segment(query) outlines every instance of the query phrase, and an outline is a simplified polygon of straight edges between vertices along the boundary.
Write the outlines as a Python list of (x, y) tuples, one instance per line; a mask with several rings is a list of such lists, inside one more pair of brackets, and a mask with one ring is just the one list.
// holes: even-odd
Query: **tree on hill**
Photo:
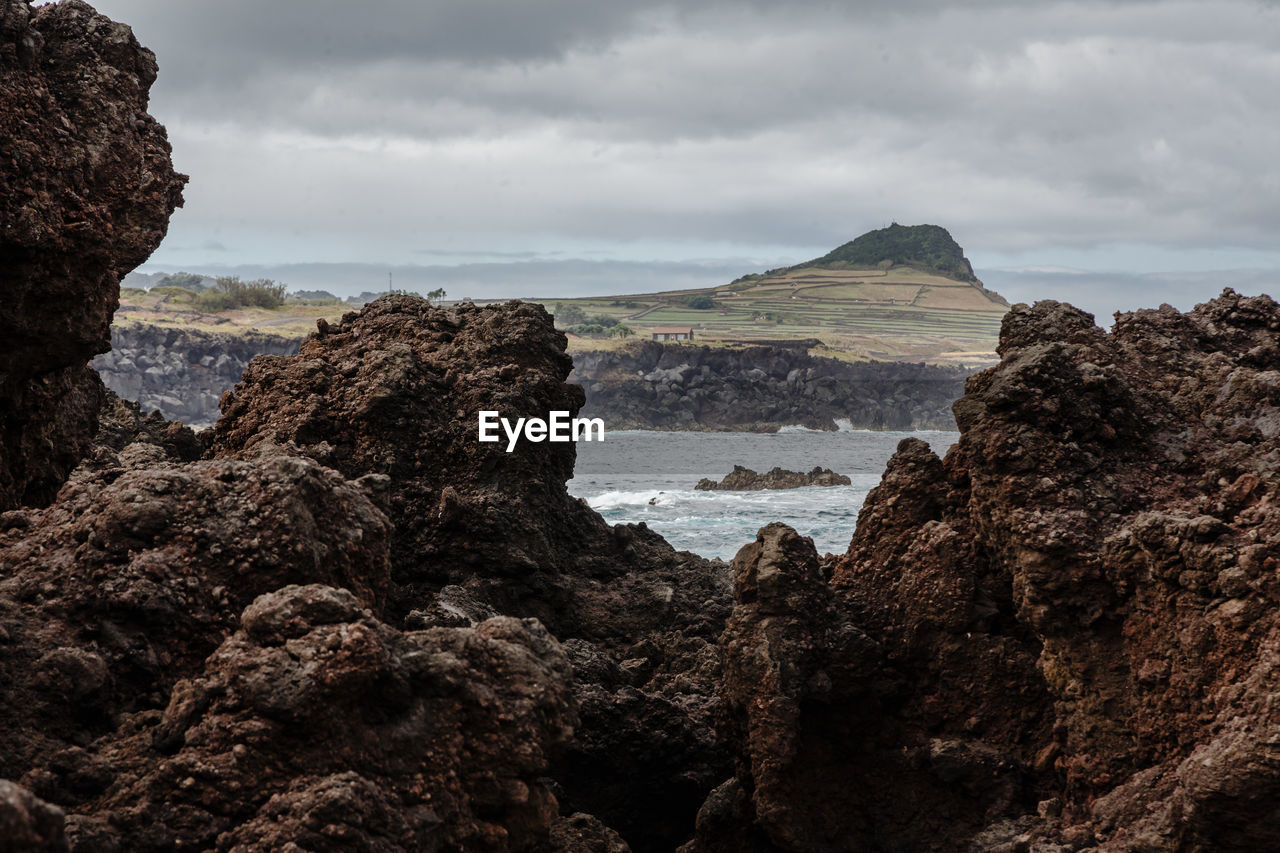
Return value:
[(556, 307), (555, 314), (555, 324), (557, 328), (565, 329), (586, 323), (587, 318), (583, 309), (576, 305), (572, 304), (562, 304)]
[(167, 286), (178, 287), (197, 293), (201, 292), (206, 289), (203, 275), (181, 271), (176, 273), (165, 275), (156, 282), (156, 286), (161, 287)]
[(340, 301), (336, 295), (326, 290), (298, 290), (289, 294), (289, 298), (307, 301), (320, 301), (331, 302)]
[(868, 232), (821, 257), (792, 268), (815, 267), (830, 267), (838, 264), (853, 268), (869, 269), (883, 265), (902, 264), (926, 271), (939, 273), (961, 281), (973, 282), (977, 280), (970, 263), (959, 246), (946, 229), (935, 225), (904, 226), (894, 222), (889, 227)]

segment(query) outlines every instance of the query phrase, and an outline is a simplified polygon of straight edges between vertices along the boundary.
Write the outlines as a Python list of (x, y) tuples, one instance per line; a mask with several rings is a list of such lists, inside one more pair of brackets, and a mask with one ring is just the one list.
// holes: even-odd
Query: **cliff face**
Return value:
[(218, 419), (221, 396), (239, 381), (250, 361), (257, 355), (291, 355), (297, 352), (301, 340), (256, 332), (225, 334), (138, 324), (111, 327), (111, 352), (97, 356), (91, 363), (108, 388), (124, 399), (138, 402), (144, 410), (158, 410), (165, 418), (180, 421), (194, 428), (210, 427)]
[(779, 347), (749, 347), (738, 350), (642, 342), (624, 350), (578, 353), (571, 381), (581, 383), (586, 391), (585, 416), (602, 417), (609, 429), (683, 429), (773, 431), (790, 424), (819, 429), (835, 429), (837, 420), (848, 419), (856, 429), (955, 429), (949, 406), (962, 392), (967, 370), (927, 365), (874, 362), (852, 364)]
[[(1096, 328), (1090, 316), (1057, 302), (1015, 307), (1003, 325), (1000, 366), (972, 377), (955, 409), (963, 437), (942, 461), (919, 441), (904, 440), (880, 487), (869, 496), (848, 552), (829, 566), (830, 584), (816, 576), (811, 548), (785, 529), (768, 529), (735, 560), (736, 608), (725, 636), (727, 732), (738, 744), (741, 770), (702, 807), (696, 850), (980, 849), (985, 850), (1262, 850), (1280, 843), (1274, 797), (1280, 785), (1270, 745), (1279, 735), (1273, 705), (1280, 606), (1273, 575), (1280, 562), (1280, 477), (1280, 306), (1267, 297), (1245, 298), (1229, 291), (1185, 316), (1167, 307), (1122, 316), (1110, 335)], [(757, 672), (764, 642), (771, 659), (785, 680)], [(777, 591), (769, 599), (749, 577), (767, 577)], [(780, 619), (798, 623), (782, 640), (773, 627)]]
[(109, 348), (109, 322), (118, 303), (118, 280), (147, 257), (161, 241), (186, 179), (173, 171), (165, 131), (146, 111), (148, 89), (156, 77), (155, 55), (138, 44), (128, 27), (111, 21), (78, 0), (32, 8), (22, 0), (0, 3), (0, 168), (0, 383), (0, 510), (18, 503), (47, 503), (87, 447), (96, 425), (95, 414), (102, 401), (102, 385), (85, 364), (90, 357)]

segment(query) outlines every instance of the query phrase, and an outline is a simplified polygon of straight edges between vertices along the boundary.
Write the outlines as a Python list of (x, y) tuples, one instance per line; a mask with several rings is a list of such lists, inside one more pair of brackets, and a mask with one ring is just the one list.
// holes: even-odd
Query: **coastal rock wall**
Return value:
[(101, 382), (85, 365), (92, 356), (109, 348), (109, 326), (118, 302), (119, 279), (151, 254), (166, 232), (169, 216), (181, 202), (185, 176), (174, 173), (165, 131), (146, 111), (149, 89), (157, 74), (155, 55), (139, 45), (128, 27), (109, 20), (78, 0), (32, 8), (26, 1), (0, 3), (0, 173), (0, 425), (0, 510), (21, 503), (47, 503), (90, 443), (102, 397)]
[(143, 324), (130, 324), (111, 328), (111, 351), (96, 357), (91, 364), (108, 388), (124, 399), (137, 402), (147, 411), (159, 411), (165, 418), (180, 421), (194, 428), (211, 427), (218, 417), (220, 397), (238, 382), (251, 360), (259, 354), (288, 355), (295, 354), (302, 339), (254, 332), (232, 333), (213, 333)]
[(789, 424), (818, 429), (836, 429), (838, 420), (846, 420), (859, 429), (955, 429), (950, 404), (962, 394), (967, 369), (929, 365), (880, 362), (849, 363), (783, 347), (751, 347), (732, 349), (641, 342), (622, 350), (577, 353), (571, 381), (582, 384), (586, 392), (584, 415), (603, 418), (609, 429), (682, 429), (772, 431)]

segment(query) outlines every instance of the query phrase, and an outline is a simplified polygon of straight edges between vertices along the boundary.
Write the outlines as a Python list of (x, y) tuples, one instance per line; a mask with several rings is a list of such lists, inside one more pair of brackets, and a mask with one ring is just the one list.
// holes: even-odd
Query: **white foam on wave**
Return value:
[(660, 499), (665, 494), (659, 490), (648, 490), (632, 491), (616, 490), (606, 492), (586, 498), (588, 505), (597, 510), (604, 510), (630, 506), (647, 505), (653, 499)]
[(780, 434), (815, 433), (829, 432), (830, 431), (818, 430), (797, 424), (780, 426), (776, 433)]

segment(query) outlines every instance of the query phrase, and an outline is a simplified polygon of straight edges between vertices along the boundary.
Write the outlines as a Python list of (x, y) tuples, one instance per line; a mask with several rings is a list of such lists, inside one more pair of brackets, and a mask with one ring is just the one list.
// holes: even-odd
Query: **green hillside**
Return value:
[(883, 265), (904, 265), (967, 282), (977, 281), (970, 263), (959, 246), (946, 229), (935, 225), (904, 226), (894, 222), (889, 227), (868, 232), (821, 257), (792, 268), (816, 267), (830, 269), (857, 268), (877, 268)]

